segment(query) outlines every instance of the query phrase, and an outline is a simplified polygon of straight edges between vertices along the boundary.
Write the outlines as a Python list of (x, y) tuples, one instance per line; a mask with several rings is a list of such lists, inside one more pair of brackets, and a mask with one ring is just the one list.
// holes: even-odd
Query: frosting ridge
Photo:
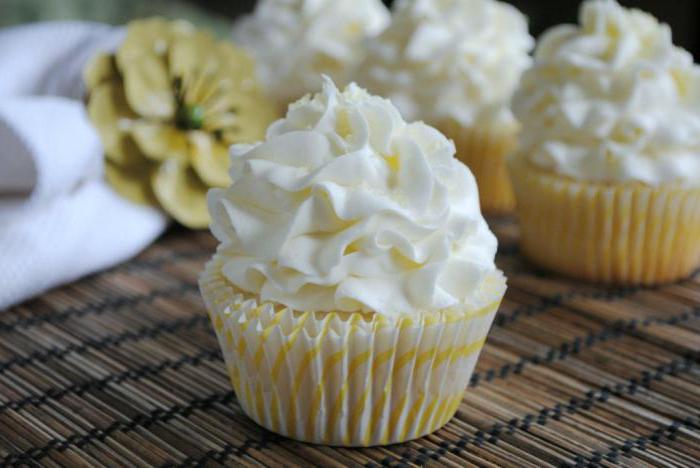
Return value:
[(497, 243), (480, 212), (477, 187), (471, 172), (454, 157), (454, 144), (435, 129), (420, 122), (407, 124), (389, 100), (373, 96), (352, 83), (341, 93), (328, 78), (321, 93), (303, 98), (290, 106), (286, 117), (273, 124), (268, 130), (266, 141), (253, 145), (234, 145), (231, 158), (232, 187), (210, 191), (209, 207), (212, 218), (212, 231), (221, 243), (220, 252), (226, 259), (223, 274), (240, 289), (303, 311), (361, 311), (392, 315), (437, 310), (473, 300), (488, 277), (497, 273), (494, 261)]

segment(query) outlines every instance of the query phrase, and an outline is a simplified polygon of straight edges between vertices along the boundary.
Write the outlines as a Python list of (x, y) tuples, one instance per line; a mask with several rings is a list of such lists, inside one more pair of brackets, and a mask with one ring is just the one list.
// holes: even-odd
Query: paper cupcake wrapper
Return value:
[(241, 406), (248, 416), (265, 428), (288, 437), (308, 442), (344, 446), (368, 446), (395, 443), (417, 438), (437, 430), (450, 420), (459, 406), (496, 311), (505, 291), (505, 278), (501, 275), (493, 276), (478, 305), (415, 316), (392, 319), (373, 314), (349, 313), (302, 313), (269, 303), (261, 303), (237, 293), (221, 274), (222, 260), (217, 255), (207, 265), (199, 283), (223, 353), (232, 384)]
[(543, 267), (572, 276), (598, 282), (628, 285), (641, 284), (648, 285), (673, 281), (686, 276), (700, 265), (700, 189), (691, 189), (672, 184), (666, 186), (652, 187), (636, 183), (609, 184), (574, 180), (537, 169), (517, 157), (511, 162), (514, 186), (517, 197), (521, 247), (524, 255)]
[(479, 190), (481, 209), (485, 214), (498, 215), (512, 213), (515, 207), (515, 198), (506, 163), (507, 157), (517, 149), (517, 128), (513, 126), (506, 126), (484, 125), (473, 127), (463, 127), (450, 119), (437, 127), (447, 136), (454, 141), (457, 152), (456, 156), (470, 168), (476, 178)]

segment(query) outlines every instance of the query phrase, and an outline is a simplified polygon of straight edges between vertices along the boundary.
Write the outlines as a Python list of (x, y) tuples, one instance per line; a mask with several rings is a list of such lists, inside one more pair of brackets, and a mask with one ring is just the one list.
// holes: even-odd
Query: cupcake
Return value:
[(587, 1), (582, 5), (579, 16), (580, 26), (562, 25), (545, 32), (537, 47), (534, 66), (525, 75), (513, 103), (514, 112), (523, 124), (520, 149), (510, 162), (518, 204), (522, 252), (537, 264), (555, 271), (596, 282), (626, 284), (655, 284), (682, 278), (700, 265), (700, 70), (689, 53), (673, 45), (669, 27), (640, 10), (623, 8), (614, 1)]
[(514, 210), (514, 198), (506, 167), (506, 156), (516, 149), (519, 125), (509, 109), (509, 102), (522, 73), (532, 62), (528, 54), (535, 42), (528, 33), (526, 18), (511, 5), (491, 0), (403, 0), (396, 3), (392, 23), (375, 39), (370, 42), (366, 58), (357, 80), (371, 91), (391, 99), (407, 120), (423, 120), (436, 127), (455, 142), (458, 158), (470, 167), (478, 182), (482, 210), (488, 214), (504, 214)]
[(342, 92), (327, 78), (320, 93), (291, 104), (285, 118), (270, 126), (264, 143), (232, 147), (232, 186), (210, 191), (211, 229), (221, 245), (201, 276), (200, 284), (240, 406), (253, 420), (271, 431), (302, 441), (345, 446), (365, 446), (403, 442), (435, 431), (454, 416), (505, 289), (505, 277), (493, 264), (497, 242), (480, 213), (476, 183), (468, 168), (454, 158), (454, 145), (436, 130), (422, 123), (406, 123), (391, 103), (352, 84)]
[(389, 21), (389, 12), (380, 0), (259, 0), (254, 12), (236, 22), (233, 31), (234, 40), (256, 57), (259, 67), (260, 78), (270, 94), (276, 99), (282, 108), (306, 94), (321, 88), (321, 73), (330, 76), (338, 83), (347, 84), (363, 56), (363, 44), (366, 39), (379, 33)]

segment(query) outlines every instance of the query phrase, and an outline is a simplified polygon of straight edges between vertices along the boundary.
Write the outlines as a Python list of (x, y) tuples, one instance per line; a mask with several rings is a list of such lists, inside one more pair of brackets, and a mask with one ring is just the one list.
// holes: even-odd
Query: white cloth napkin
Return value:
[(167, 227), (167, 218), (156, 209), (132, 204), (113, 192), (103, 179), (103, 154), (99, 140), (87, 117), (82, 100), (84, 92), (81, 72), (88, 59), (97, 51), (114, 49), (124, 31), (106, 25), (71, 22), (45, 23), (0, 30), (0, 310), (57, 285), (72, 281), (87, 274), (109, 267), (132, 257), (153, 241)]

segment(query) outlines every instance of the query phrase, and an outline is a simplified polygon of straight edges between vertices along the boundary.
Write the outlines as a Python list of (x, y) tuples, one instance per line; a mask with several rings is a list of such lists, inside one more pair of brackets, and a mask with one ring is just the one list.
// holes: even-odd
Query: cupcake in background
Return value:
[(260, 78), (270, 95), (277, 100), (281, 108), (286, 108), (288, 104), (309, 93), (320, 89), (323, 74), (328, 75), (338, 83), (344, 85), (350, 82), (357, 66), (363, 57), (365, 39), (379, 33), (389, 23), (389, 12), (380, 0), (259, 0), (253, 13), (238, 20), (233, 29), (233, 37), (236, 43), (247, 49), (258, 61)]
[(369, 94), (352, 83), (341, 93), (328, 79), (319, 95), (307, 96), (290, 106), (286, 117), (270, 126), (264, 143), (232, 147), (231, 187), (209, 192), (212, 232), (221, 243), (200, 280), (200, 287), (218, 337), (235, 392), (244, 411), (258, 423), (275, 432), (309, 442), (350, 446), (364, 446), (402, 442), (433, 432), (448, 422), (458, 407), (505, 289), (505, 279), (494, 263), (497, 242), (480, 213), (476, 183), (468, 168), (454, 158), (454, 144), (433, 128), (421, 123), (406, 123), (390, 101)]
[(367, 57), (359, 72), (358, 82), (373, 92), (390, 98), (407, 120), (423, 120), (436, 127), (456, 143), (457, 157), (470, 167), (478, 182), (482, 210), (489, 215), (512, 212), (514, 199), (504, 158), (516, 148), (519, 125), (509, 109), (509, 102), (523, 72), (531, 63), (529, 53), (535, 42), (529, 34), (526, 19), (514, 6), (492, 0), (400, 0), (395, 4), (392, 22), (376, 39), (370, 41)]
[(523, 124), (520, 150), (511, 162), (521, 228), (522, 251), (533, 261), (555, 271), (598, 282), (628, 284), (652, 284), (679, 279), (700, 265), (700, 70), (688, 52), (673, 45), (670, 28), (640, 10), (624, 8), (612, 1), (587, 1), (581, 6), (578, 25), (557, 26), (544, 34), (537, 47), (534, 67), (523, 76), (522, 84), (513, 101), (514, 112)]

